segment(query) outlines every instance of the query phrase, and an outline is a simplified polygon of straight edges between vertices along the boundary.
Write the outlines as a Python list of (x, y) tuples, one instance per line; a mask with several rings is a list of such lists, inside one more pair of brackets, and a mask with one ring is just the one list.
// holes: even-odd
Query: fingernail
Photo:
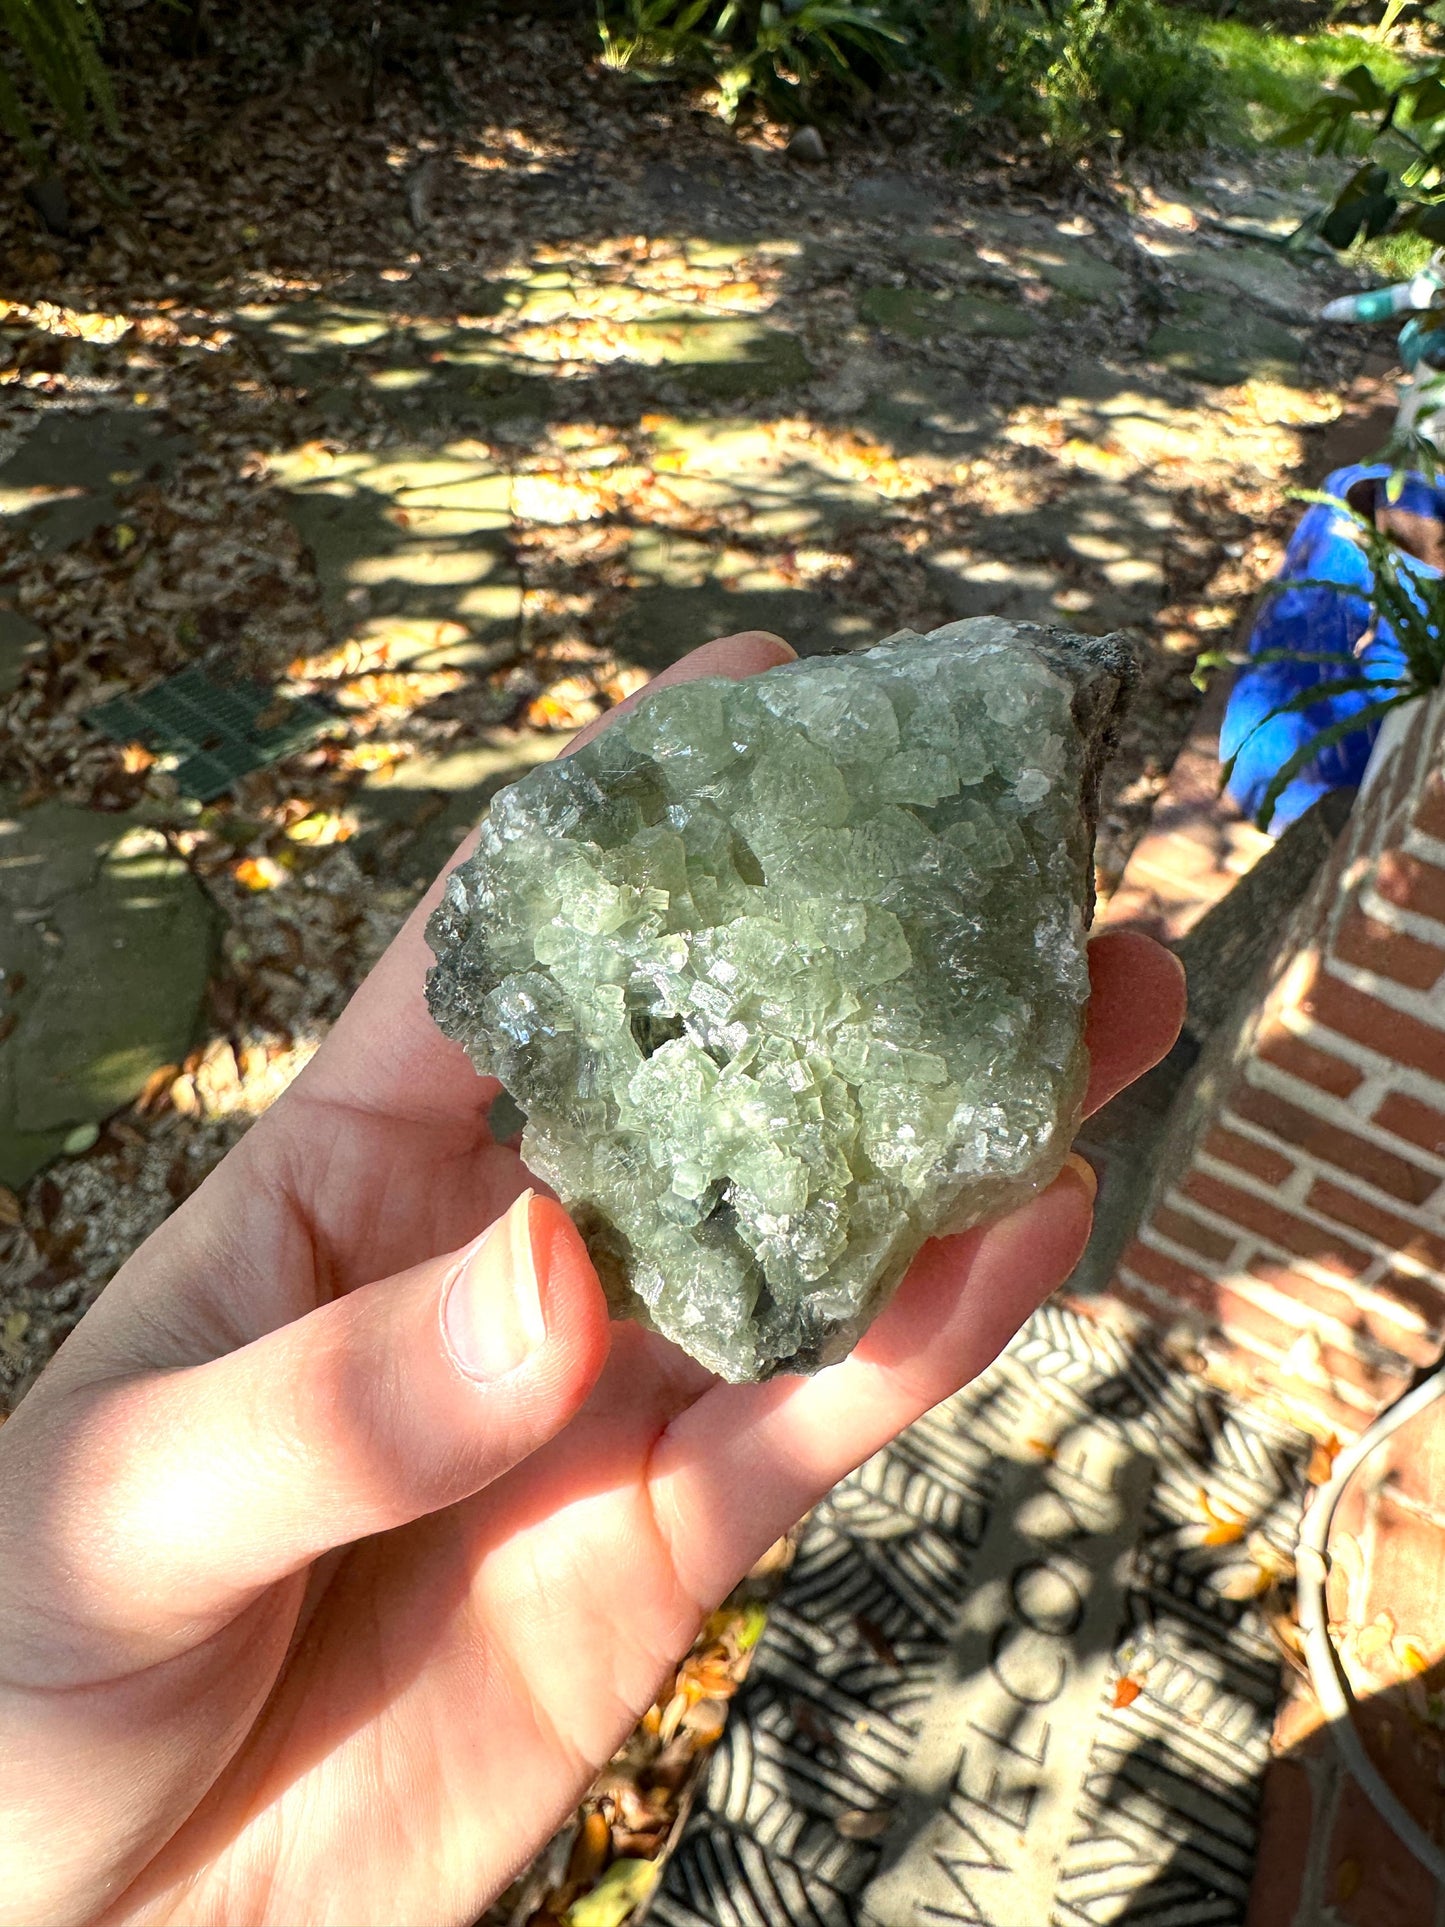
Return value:
[(546, 1333), (530, 1225), (532, 1190), (527, 1191), (494, 1223), (462, 1261), (448, 1286), (443, 1307), (443, 1330), (456, 1363), (471, 1377), (493, 1379), (514, 1371), (545, 1342)]
[(1097, 1195), (1098, 1182), (1096, 1171), (1079, 1153), (1071, 1151), (1065, 1159), (1065, 1166), (1072, 1171), (1086, 1189), (1091, 1204)]

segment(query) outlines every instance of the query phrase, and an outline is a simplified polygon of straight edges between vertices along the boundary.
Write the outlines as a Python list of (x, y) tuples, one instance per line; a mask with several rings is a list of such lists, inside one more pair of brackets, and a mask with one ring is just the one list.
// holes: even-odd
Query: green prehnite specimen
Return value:
[(438, 960), (427, 981), (433, 1017), (527, 1113), (523, 1159), (556, 1190), (583, 1233), (615, 1310), (650, 1324), (731, 1381), (820, 1368), (849, 1352), (928, 1237), (965, 1228), (1018, 1204), (1055, 1177), (1077, 1124), (1087, 1068), (1082, 1036), (1097, 780), (1133, 669), (1120, 644), (986, 619), (894, 638), (864, 653), (803, 660), (743, 681), (704, 679), (659, 690), (573, 755), (531, 772), (493, 799), (475, 855), (453, 873), (427, 933)]

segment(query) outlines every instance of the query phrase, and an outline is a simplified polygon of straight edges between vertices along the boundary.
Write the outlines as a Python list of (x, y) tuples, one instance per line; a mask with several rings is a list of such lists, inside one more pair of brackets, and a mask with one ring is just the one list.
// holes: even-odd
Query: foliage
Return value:
[(0, 130), (15, 140), (33, 165), (44, 165), (44, 153), (22, 96), (22, 74), (29, 75), (68, 130), (84, 140), (96, 114), (109, 131), (115, 132), (115, 108), (109, 80), (99, 54), (102, 28), (93, 0), (0, 0)]
[(750, 100), (790, 120), (817, 112), (830, 92), (860, 93), (898, 63), (897, 51), (906, 33), (871, 8), (834, 0), (695, 0), (625, 0), (620, 10), (598, 0), (599, 29), (607, 65), (654, 74), (669, 71), (710, 76), (716, 85), (721, 113), (731, 123)]
[[(1427, 45), (1440, 48), (1395, 79), (1383, 78), (1363, 62), (1353, 65), (1290, 126), (1285, 137), (1311, 145), (1318, 154), (1365, 153), (1366, 158), (1309, 225), (1331, 246), (1341, 250), (1383, 236), (1417, 236), (1428, 243), (1445, 243), (1445, 0), (1435, 0), (1420, 13), (1418, 26)], [(1388, 0), (1380, 30), (1381, 39), (1401, 10), (1402, 0)]]
[[(1369, 588), (1325, 580), (1282, 579), (1268, 586), (1267, 595), (1316, 588), (1367, 602), (1371, 614), (1367, 636), (1383, 627), (1389, 630), (1406, 660), (1403, 673), (1387, 677), (1365, 675), (1356, 655), (1306, 655), (1282, 647), (1243, 657), (1229, 651), (1210, 652), (1197, 659), (1194, 678), (1200, 687), (1207, 672), (1228, 664), (1243, 666), (1308, 662), (1337, 670), (1267, 712), (1243, 741), (1279, 716), (1306, 711), (1339, 695), (1368, 695), (1373, 700), (1310, 737), (1275, 773), (1256, 813), (1259, 828), (1267, 830), (1283, 791), (1326, 750), (1357, 732), (1377, 725), (1390, 711), (1435, 689), (1445, 677), (1445, 582), (1414, 565), (1389, 537), (1342, 499), (1316, 491), (1294, 491), (1298, 500), (1326, 505), (1347, 522), (1368, 563)], [(1228, 785), (1243, 742), (1222, 770), (1222, 784)]]
[[(1236, 133), (1248, 140), (1274, 142), (1313, 108), (1322, 89), (1338, 81), (1344, 73), (1362, 64), (1381, 86), (1394, 86), (1407, 77), (1411, 64), (1382, 40), (1354, 31), (1320, 31), (1296, 34), (1265, 30), (1236, 18), (1200, 21), (1197, 30), (1200, 45), (1213, 54), (1226, 73)], [(1355, 137), (1359, 152), (1364, 152), (1370, 135), (1360, 130)]]
[(1219, 62), (1160, 0), (883, 0), (879, 8), (835, 0), (599, 0), (599, 28), (608, 65), (647, 73), (710, 76), (717, 86), (722, 112), (732, 121), (750, 99), (786, 118), (814, 117), (832, 101), (863, 94), (903, 71), (956, 97), (974, 119), (1004, 121), (1070, 157), (1110, 143), (1123, 148), (1176, 148), (1204, 141), (1218, 127), (1225, 80)]
[(981, 116), (1002, 119), (1070, 158), (1111, 143), (1123, 148), (1173, 148), (1206, 141), (1219, 122), (1223, 77), (1217, 60), (1199, 45), (1196, 35), (1157, 0), (943, 0), (916, 14), (931, 65), (949, 90), (963, 96)]

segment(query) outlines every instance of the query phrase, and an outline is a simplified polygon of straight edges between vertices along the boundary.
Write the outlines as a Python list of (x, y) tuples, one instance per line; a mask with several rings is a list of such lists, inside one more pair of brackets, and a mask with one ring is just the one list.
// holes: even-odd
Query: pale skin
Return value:
[[(988, 1228), (926, 1245), (896, 1298), (848, 1360), (813, 1378), (728, 1387), (658, 1337), (609, 1319), (584, 1247), (555, 1201), (532, 1198), (516, 1150), (492, 1142), (485, 1121), (494, 1092), (426, 1015), (424, 922), (435, 890), (400, 934), (293, 1087), (116, 1276), (0, 1436), (0, 1926), (427, 1927), (468, 1923), (544, 1843), (640, 1716), (706, 1616), (769, 1545), (845, 1473), (984, 1368), (1077, 1259), (1089, 1230), (1093, 1182), (1076, 1160), (1030, 1205)], [(1116, 934), (1091, 946), (1091, 1109), (1165, 1053), (1183, 1017), (1182, 972), (1146, 938)], [(705, 646), (667, 676), (756, 674), (791, 654), (776, 638), (748, 634)]]

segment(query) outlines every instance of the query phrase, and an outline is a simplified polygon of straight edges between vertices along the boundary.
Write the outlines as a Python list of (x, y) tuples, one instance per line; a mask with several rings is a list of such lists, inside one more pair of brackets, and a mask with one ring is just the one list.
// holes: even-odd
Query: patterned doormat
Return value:
[(1304, 1435), (1231, 1403), (1160, 1356), (1059, 1307), (1047, 1306), (989, 1373), (847, 1479), (813, 1515), (697, 1804), (648, 1911), (648, 1927), (1103, 1927), (1225, 1927), (1242, 1921), (1253, 1867), (1259, 1793), (1280, 1680), (1279, 1654), (1255, 1591), (1269, 1548), (1292, 1549), (1304, 1488)]

